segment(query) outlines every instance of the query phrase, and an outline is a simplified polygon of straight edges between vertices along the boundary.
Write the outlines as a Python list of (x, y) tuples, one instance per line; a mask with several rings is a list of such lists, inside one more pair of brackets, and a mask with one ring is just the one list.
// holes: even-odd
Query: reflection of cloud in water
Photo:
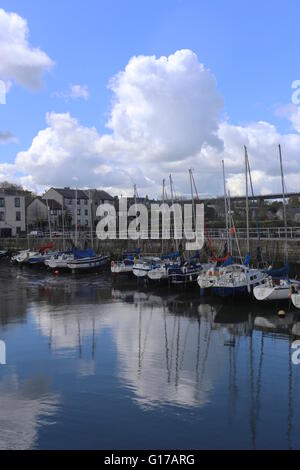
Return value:
[(30, 312), (34, 317), (38, 327), (45, 336), (49, 337), (49, 342), (52, 349), (58, 352), (65, 349), (81, 349), (83, 340), (87, 337), (91, 336), (92, 332), (100, 331), (102, 324), (101, 309), (96, 305), (77, 306), (75, 305), (65, 305), (59, 308), (55, 308), (48, 304), (40, 304), (32, 303), (30, 306)]
[[(83, 305), (65, 305), (58, 308), (47, 304), (31, 304), (30, 310), (43, 334), (48, 336), (51, 347), (57, 351), (81, 349), (84, 338), (98, 335), (103, 328), (111, 328), (118, 352), (119, 366), (119, 375), (134, 392), (142, 404), (152, 404), (163, 402), (192, 406), (203, 404), (209, 400), (209, 391), (213, 389), (214, 383), (222, 373), (225, 361), (224, 354), (224, 344), (212, 329), (208, 316), (215, 312), (210, 305), (204, 318), (198, 315), (193, 318), (169, 314), (166, 298), (138, 292), (124, 293), (126, 300), (120, 302), (121, 294), (114, 290), (112, 303)], [(80, 363), (79, 375), (94, 374), (94, 362), (86, 364)]]
[(147, 405), (159, 402), (168, 402), (172, 404), (193, 406), (206, 403), (209, 399), (209, 393), (214, 387), (214, 383), (222, 373), (224, 362), (224, 346), (218, 339), (211, 328), (210, 323), (205, 320), (169, 315), (164, 308), (154, 308), (146, 303), (137, 305), (122, 305), (122, 313), (118, 316), (110, 317), (109, 322), (113, 329), (121, 364), (120, 375), (135, 392), (140, 402)]
[[(38, 430), (41, 425), (50, 424), (54, 423), (54, 416), (57, 411), (59, 400), (58, 396), (53, 394), (49, 394), (47, 380), (43, 377), (36, 377), (20, 382), (16, 374), (12, 374), (3, 378), (0, 382), (0, 450), (9, 449), (28, 449), (33, 448), (38, 437)], [(53, 419), (52, 423), (49, 418)]]

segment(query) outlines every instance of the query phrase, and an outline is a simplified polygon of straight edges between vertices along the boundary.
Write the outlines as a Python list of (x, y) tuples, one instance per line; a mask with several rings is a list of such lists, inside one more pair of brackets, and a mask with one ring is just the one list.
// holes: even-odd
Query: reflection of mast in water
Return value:
[(139, 335), (138, 346), (138, 375), (140, 375), (142, 369), (142, 365), (145, 352), (151, 324), (152, 323), (153, 309), (151, 309), (150, 316), (148, 323), (146, 327), (144, 342), (143, 346), (142, 343), (142, 304), (140, 304), (139, 315), (139, 324), (138, 331)]
[(229, 359), (229, 421), (231, 421), (231, 417), (235, 411), (236, 400), (238, 392), (237, 379), (236, 353), (238, 349), (239, 345), (239, 336), (237, 345), (235, 345), (235, 338), (232, 332), (230, 341), (228, 345)]
[(256, 435), (257, 423), (259, 418), (260, 408), (260, 400), (261, 384), (262, 374), (264, 342), (264, 334), (262, 331), (261, 338), (261, 343), (259, 360), (257, 377), (256, 388), (256, 394), (254, 395), (255, 384), (254, 383), (253, 345), (253, 330), (250, 334), (249, 349), (250, 375), (250, 425), (252, 441), (252, 448), (255, 449), (256, 447)]
[(175, 377), (175, 385), (177, 388), (178, 384), (178, 381), (179, 375), (178, 371), (179, 367), (179, 355), (180, 337), (180, 317), (178, 317), (178, 325), (177, 332), (176, 351), (176, 358)]
[(292, 392), (293, 381), (292, 368), (291, 346), (291, 336), (289, 339), (289, 352), (288, 356), (289, 362), (289, 380), (288, 385), (289, 383), (288, 390), (288, 405), (287, 426), (287, 437), (288, 449), (291, 450), (292, 448), (291, 433), (292, 435), (292, 419), (293, 415), (292, 408), (292, 397), (293, 399)]
[(168, 383), (170, 383), (170, 379), (171, 373), (169, 363), (169, 349), (168, 342), (167, 329), (166, 314), (164, 311), (164, 327), (165, 343), (166, 361)]
[(81, 359), (82, 355), (82, 350), (81, 339), (81, 335), (80, 322), (79, 318), (77, 318), (78, 334), (78, 344), (79, 356)]
[(95, 355), (96, 342), (95, 341), (95, 318), (93, 315), (92, 324), (92, 359), (94, 359)]
[(250, 336), (249, 347), (249, 351), (250, 373), (250, 425), (251, 435), (252, 445), (252, 449), (255, 449), (256, 428), (255, 423), (255, 412), (254, 391), (254, 377), (253, 356), (253, 332), (251, 330)]
[(197, 344), (196, 362), (196, 382), (198, 379), (198, 374), (200, 359), (200, 347), (201, 329), (201, 316), (198, 316), (198, 327)]

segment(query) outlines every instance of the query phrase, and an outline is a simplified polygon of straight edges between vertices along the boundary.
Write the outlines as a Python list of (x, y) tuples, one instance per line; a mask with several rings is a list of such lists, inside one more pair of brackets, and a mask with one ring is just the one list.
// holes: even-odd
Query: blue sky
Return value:
[[(46, 128), (45, 117), (47, 112), (63, 113), (68, 112), (84, 126), (90, 127), (95, 126), (100, 135), (108, 132), (105, 126), (111, 111), (112, 91), (107, 88), (109, 80), (125, 67), (132, 56), (168, 56), (181, 49), (189, 49), (197, 55), (199, 62), (211, 71), (217, 80), (217, 89), (224, 99), (224, 107), (220, 113), (220, 119), (228, 119), (231, 124), (246, 126), (251, 122), (265, 121), (275, 125), (278, 131), (283, 134), (294, 132), (290, 120), (278, 115), (277, 108), (291, 103), (291, 82), (300, 78), (299, 63), (299, 23), (300, 3), (295, 0), (254, 1), (220, 0), (201, 1), (197, 0), (106, 0), (88, 0), (84, 2), (77, 0), (25, 0), (2, 0), (0, 7), (7, 12), (14, 12), (27, 20), (29, 31), (29, 42), (31, 47), (39, 47), (56, 63), (50, 71), (44, 73), (42, 89), (31, 91), (13, 82), (7, 97), (7, 104), (0, 106), (0, 131), (11, 131), (19, 141), (0, 145), (0, 163), (13, 163), (18, 152), (29, 148), (33, 139), (41, 129)], [(66, 92), (70, 84), (87, 85), (90, 99), (64, 100), (54, 94)]]

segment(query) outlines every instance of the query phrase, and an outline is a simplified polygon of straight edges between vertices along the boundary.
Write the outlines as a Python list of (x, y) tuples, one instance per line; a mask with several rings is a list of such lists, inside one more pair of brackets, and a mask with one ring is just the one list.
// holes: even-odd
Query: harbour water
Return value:
[(278, 318), (276, 307), (249, 303), (221, 303), (209, 298), (200, 299), (198, 290), (186, 293), (158, 289), (138, 290), (135, 281), (114, 285), (108, 273), (73, 276), (69, 274), (56, 276), (44, 270), (22, 269), (2, 263), (0, 267), (0, 340), (6, 343), (6, 365), (0, 365), (0, 449), (286, 449), (300, 449), (300, 366), (293, 363), (293, 342), (300, 338), (300, 315), (294, 310), (288, 311), (285, 318)]

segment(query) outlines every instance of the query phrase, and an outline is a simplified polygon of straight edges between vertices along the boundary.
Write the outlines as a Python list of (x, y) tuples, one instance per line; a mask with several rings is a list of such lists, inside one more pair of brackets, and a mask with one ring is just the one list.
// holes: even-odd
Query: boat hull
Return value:
[(253, 293), (255, 298), (260, 301), (278, 301), (289, 300), (290, 296), (290, 288), (288, 287), (283, 287), (279, 286), (273, 287), (268, 287), (258, 286), (254, 289)]
[(108, 263), (110, 258), (106, 257), (91, 257), (93, 258), (89, 258), (77, 259), (68, 263), (67, 265), (70, 270), (81, 272), (79, 271), (94, 270), (104, 268)]

